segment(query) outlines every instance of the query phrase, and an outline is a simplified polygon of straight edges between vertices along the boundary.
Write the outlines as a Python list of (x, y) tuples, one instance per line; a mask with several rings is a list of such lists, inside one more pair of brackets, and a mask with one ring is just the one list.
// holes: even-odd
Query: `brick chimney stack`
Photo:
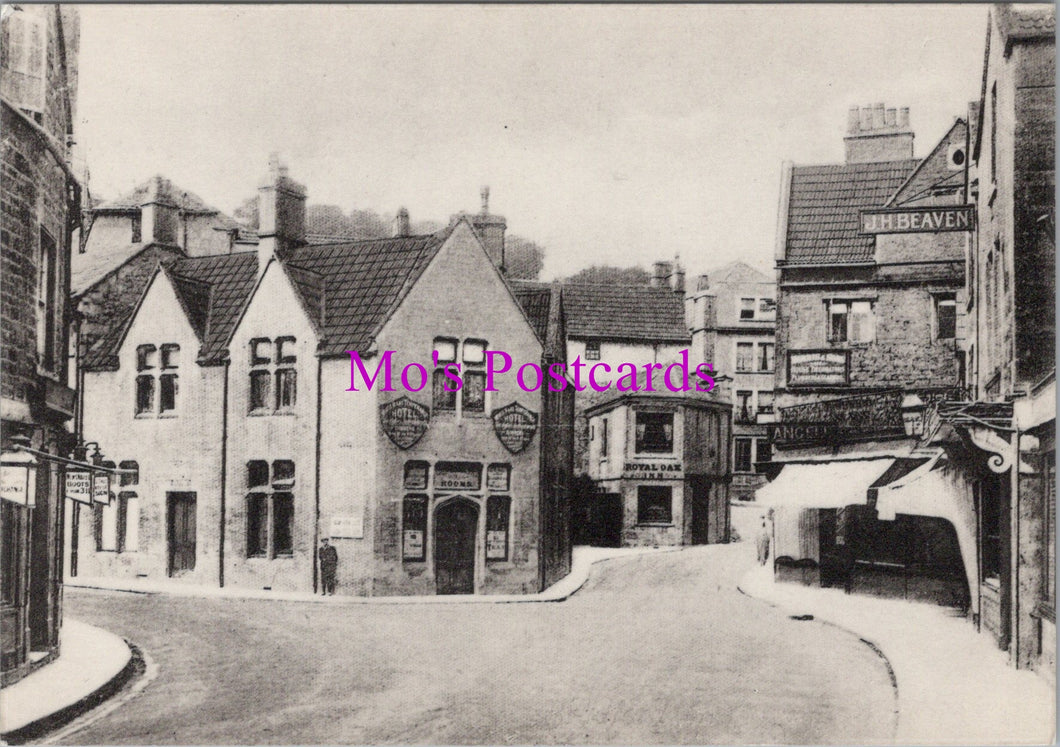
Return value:
[(467, 218), (485, 247), (490, 258), (502, 273), (506, 272), (505, 240), (506, 226), (506, 219), (502, 216), (489, 214), (489, 200), (490, 190), (488, 186), (483, 186), (480, 192), (481, 200), (481, 211), (477, 214), (470, 215), (466, 213), (461, 213), (451, 216), (451, 224), (463, 217)]
[(871, 163), (910, 159), (914, 158), (913, 151), (914, 134), (909, 126), (909, 110), (906, 106), (897, 110), (893, 108), (888, 109), (882, 102), (863, 107), (852, 106), (848, 112), (847, 133), (844, 138), (846, 150), (846, 164)]
[(179, 208), (172, 196), (172, 184), (162, 176), (155, 176), (149, 181), (147, 194), (141, 206), (141, 236), (144, 243), (157, 243), (178, 246)]
[(258, 237), (259, 269), (263, 269), (265, 265), (274, 254), (282, 258), (293, 248), (305, 243), (306, 187), (290, 178), (287, 166), (280, 161), (278, 154), (274, 153), (270, 155), (268, 173), (259, 186), (259, 222)]
[(405, 207), (401, 207), (397, 213), (394, 222), (393, 237), (406, 237), (410, 236), (411, 232), (409, 213)]
[(650, 283), (652, 287), (661, 288), (665, 288), (670, 287), (670, 281), (673, 274), (673, 267), (672, 262), (666, 261), (656, 261), (653, 265), (653, 275)]

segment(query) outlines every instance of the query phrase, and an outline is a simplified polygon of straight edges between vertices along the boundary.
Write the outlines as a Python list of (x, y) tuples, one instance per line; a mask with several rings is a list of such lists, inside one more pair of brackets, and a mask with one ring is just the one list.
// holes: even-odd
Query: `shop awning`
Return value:
[(894, 458), (785, 464), (777, 478), (759, 489), (756, 494), (756, 502), (776, 507), (825, 508), (834, 508), (867, 503), (867, 491), (895, 462)]

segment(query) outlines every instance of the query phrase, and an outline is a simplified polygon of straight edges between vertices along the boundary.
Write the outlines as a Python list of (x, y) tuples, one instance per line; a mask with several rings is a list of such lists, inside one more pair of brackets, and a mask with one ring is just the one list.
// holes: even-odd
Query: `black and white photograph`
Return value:
[(97, 745), (1050, 745), (1056, 741), (1055, 5), (1047, 3), (728, 3), (62, 4), (0, 3), (0, 744)]

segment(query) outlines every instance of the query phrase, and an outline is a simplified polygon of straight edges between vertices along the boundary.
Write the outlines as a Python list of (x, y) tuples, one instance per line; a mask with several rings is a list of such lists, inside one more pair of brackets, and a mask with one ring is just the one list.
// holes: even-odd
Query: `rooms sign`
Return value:
[(859, 219), (859, 233), (865, 235), (900, 233), (932, 233), (962, 231), (970, 231), (974, 229), (974, 205), (958, 205), (956, 206), (934, 206), (861, 211)]

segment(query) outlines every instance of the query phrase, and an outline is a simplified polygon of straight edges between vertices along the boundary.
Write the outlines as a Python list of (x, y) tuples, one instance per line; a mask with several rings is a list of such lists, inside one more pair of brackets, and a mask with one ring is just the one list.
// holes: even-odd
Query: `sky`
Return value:
[(393, 214), (404, 205), (414, 220), (446, 221), (453, 212), (479, 210), (481, 186), (489, 184), (491, 212), (506, 216), (508, 231), (536, 241), (547, 250), (543, 278), (562, 277), (594, 264), (643, 265), (678, 255), (691, 276), (739, 259), (768, 272), (772, 268), (782, 163), (841, 163), (848, 108), (877, 102), (910, 108), (918, 158), (925, 155), (979, 94), (987, 15), (986, 5), (372, 5), (197, 5), (82, 5), (77, 137), (94, 196), (116, 197), (158, 173), (227, 213), (255, 194), (272, 152), (278, 152), (294, 178), (307, 186), (310, 202)]

